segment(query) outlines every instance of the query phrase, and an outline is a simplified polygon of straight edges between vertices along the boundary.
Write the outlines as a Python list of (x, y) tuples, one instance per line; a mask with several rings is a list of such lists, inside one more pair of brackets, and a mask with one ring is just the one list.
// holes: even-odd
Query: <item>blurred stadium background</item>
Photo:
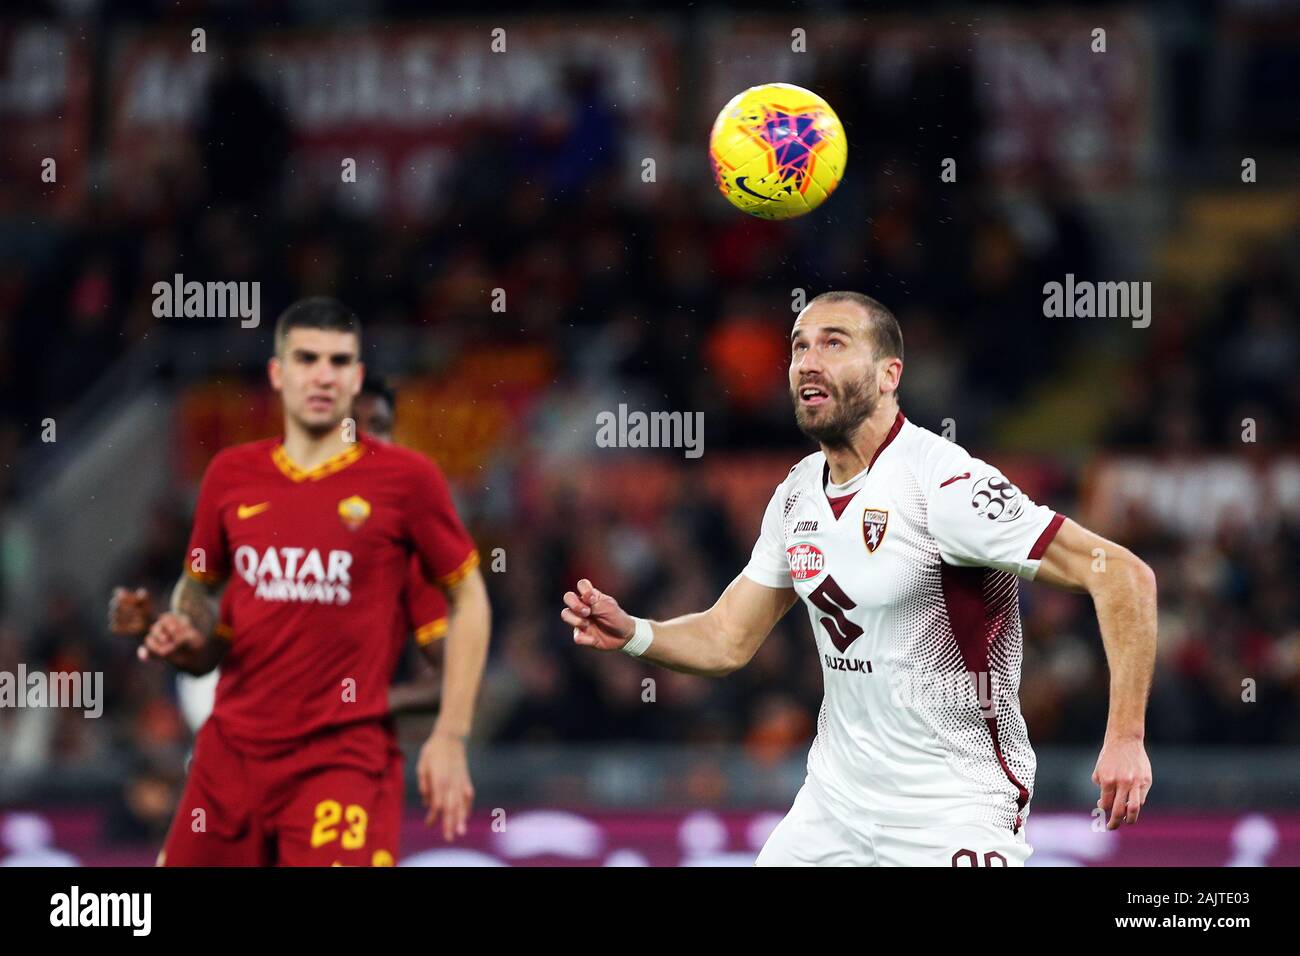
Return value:
[[(440, 462), (485, 556), (502, 548), (506, 570), (489, 574), (495, 635), (471, 758), (479, 793), (471, 838), (447, 852), (409, 809), (407, 862), (747, 863), (798, 787), (822, 687), (803, 614), (791, 613), (749, 667), (723, 682), (677, 676), (616, 656), (576, 653), (558, 615), (562, 590), (588, 573), (635, 611), (662, 617), (706, 607), (744, 563), (771, 488), (809, 447), (795, 429), (783, 377), (794, 290), (862, 289), (897, 311), (908, 343), (902, 403), (907, 416), (998, 463), (1030, 494), (1132, 547), (1157, 569), (1161, 588), (1160, 656), (1147, 733), (1157, 781), (1141, 825), (1115, 834), (1093, 832), (1091, 774), (1106, 715), (1106, 667), (1088, 600), (1026, 585), (1023, 706), (1041, 762), (1029, 834), (1037, 864), (1300, 864), (1300, 332), (1300, 5), (1292, 0), (1041, 9), (896, 3), (864, 17), (850, 3), (742, 16), (707, 4), (682, 15), (617, 1), (601, 15), (426, 5), (403, 0), (273, 3), (21, 2), (6, 5), (0, 42), (0, 670), (103, 671), (107, 709), (97, 721), (75, 711), (0, 709), (0, 862), (152, 863), (179, 791), (189, 741), (169, 669), (142, 665), (103, 629), (109, 587), (124, 582), (167, 593), (179, 570), (199, 475), (219, 447), (276, 433), (279, 412), (263, 377), (274, 315), (302, 294), (338, 295), (366, 321), (366, 361), (399, 390), (397, 437)], [(741, 216), (713, 190), (705, 142), (714, 113), (740, 88), (778, 79), (822, 93), (847, 125), (851, 156), (842, 188), (818, 213), (781, 225)], [(705, 455), (596, 448), (596, 414), (618, 407), (705, 412)], [(1069, 272), (1081, 279), (1152, 281), (1154, 312), (1148, 329), (1121, 319), (1044, 319), (1041, 288)], [(261, 321), (154, 318), (152, 285), (179, 272), (188, 280), (261, 281)], [(429, 718), (404, 723), (411, 758)], [(957, 160), (957, 183), (940, 183), (940, 162)], [(193, 28), (207, 29), (207, 53), (190, 52)], [(357, 182), (340, 182), (343, 157), (357, 160)], [(489, 50), (494, 27), (506, 29), (507, 52)], [(791, 51), (793, 29), (806, 30), (808, 53)], [(57, 183), (41, 182), (44, 158), (57, 161)], [(1106, 29), (1106, 53), (1091, 52), (1094, 28)], [(507, 312), (490, 310), (493, 289), (506, 290)], [(1244, 158), (1257, 161), (1258, 181), (1242, 182)], [(642, 702), (643, 677), (656, 678), (655, 702)]]

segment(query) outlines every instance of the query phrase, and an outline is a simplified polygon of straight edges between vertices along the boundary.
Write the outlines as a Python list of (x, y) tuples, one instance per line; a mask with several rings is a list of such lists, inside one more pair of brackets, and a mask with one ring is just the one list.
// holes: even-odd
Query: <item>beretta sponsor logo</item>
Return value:
[(806, 580), (815, 577), (824, 570), (825, 560), (821, 551), (813, 545), (805, 543), (791, 545), (787, 550), (791, 576), (795, 580)]

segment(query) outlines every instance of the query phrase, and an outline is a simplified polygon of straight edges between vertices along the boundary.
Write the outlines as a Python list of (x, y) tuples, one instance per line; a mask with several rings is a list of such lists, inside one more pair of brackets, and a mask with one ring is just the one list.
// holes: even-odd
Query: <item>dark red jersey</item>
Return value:
[[(414, 565), (427, 581), (446, 588), (476, 567), (479, 555), (453, 509), (445, 480), (431, 461), (416, 453), (363, 434), (354, 445), (310, 471), (290, 461), (279, 439), (255, 442), (223, 450), (210, 464), (202, 482), (187, 559), (187, 572), (207, 581), (229, 580), (225, 600), (231, 646), (223, 661), (213, 715), (223, 734), (238, 746), (263, 751), (282, 749), (321, 729), (381, 719), (387, 715), (387, 691), (410, 624), (431, 634), (445, 627), (445, 604), (434, 604), (423, 589), (417, 596), (407, 584)], [(428, 619), (411, 618), (413, 599), (421, 602), (417, 612)]]

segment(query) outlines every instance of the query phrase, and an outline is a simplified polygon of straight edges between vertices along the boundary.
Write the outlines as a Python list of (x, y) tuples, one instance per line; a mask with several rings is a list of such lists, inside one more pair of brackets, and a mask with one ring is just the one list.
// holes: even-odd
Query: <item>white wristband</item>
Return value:
[(651, 644), (653, 639), (653, 633), (650, 620), (634, 617), (635, 629), (633, 636), (627, 641), (621, 649), (623, 653), (633, 657), (641, 657)]

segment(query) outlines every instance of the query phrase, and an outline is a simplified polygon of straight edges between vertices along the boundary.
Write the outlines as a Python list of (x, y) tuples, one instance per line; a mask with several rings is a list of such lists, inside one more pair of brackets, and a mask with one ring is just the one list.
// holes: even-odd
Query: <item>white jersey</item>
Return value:
[(219, 668), (206, 674), (195, 676), (182, 672), (177, 674), (177, 691), (181, 712), (192, 733), (196, 734), (214, 710), (216, 688), (220, 674)]
[(801, 460), (774, 492), (744, 575), (771, 588), (793, 587), (807, 606), (823, 670), (825, 694), (807, 767), (810, 781), (845, 818), (860, 816), (899, 827), (981, 822), (1016, 831), (1028, 809), (1036, 765), (1017, 697), (1023, 651), (1017, 576), (1032, 578), (1063, 517), (1029, 500), (996, 469), (948, 441), (905, 420), (901, 413), (867, 469), (839, 489), (827, 489), (828, 465), (821, 451)]

